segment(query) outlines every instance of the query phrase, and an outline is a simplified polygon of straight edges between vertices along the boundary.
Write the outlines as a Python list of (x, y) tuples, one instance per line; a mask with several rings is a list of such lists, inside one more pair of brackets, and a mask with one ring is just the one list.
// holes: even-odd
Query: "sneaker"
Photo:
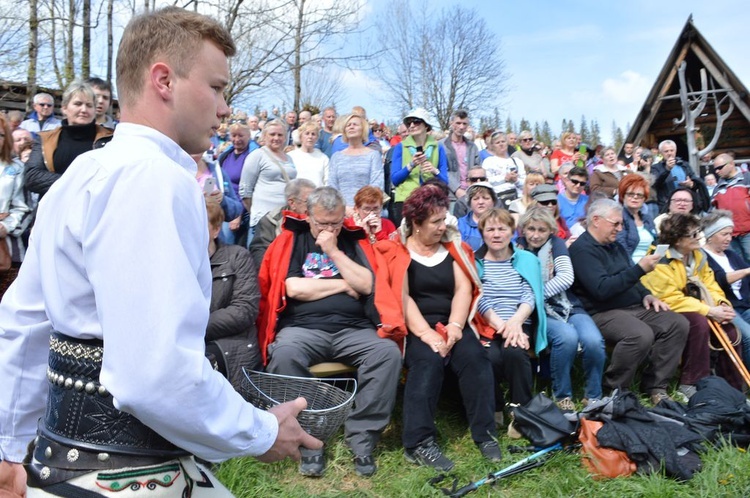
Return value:
[(484, 442), (480, 443), (476, 443), (483, 457), (488, 460), (494, 462), (500, 462), (502, 459), (502, 454), (498, 444), (495, 440), (491, 440)]
[(672, 398), (668, 395), (664, 389), (653, 389), (650, 393), (650, 401), (653, 406), (657, 406), (661, 401), (666, 400), (672, 400)]
[(678, 392), (683, 395), (686, 399), (686, 403), (697, 391), (697, 388), (693, 385), (681, 384), (678, 388)]
[(365, 455), (361, 456), (354, 456), (355, 473), (360, 476), (365, 477), (369, 477), (375, 474), (377, 470), (377, 466), (374, 459), (372, 455)]
[(566, 397), (557, 401), (556, 404), (563, 412), (575, 412), (576, 410), (574, 403), (570, 397)]
[(416, 447), (412, 449), (405, 449), (405, 456), (406, 460), (412, 463), (429, 467), (442, 471), (450, 471), (455, 463), (443, 455), (439, 447), (432, 436), (422, 442)]
[(301, 458), (299, 466), (299, 474), (310, 477), (320, 477), (324, 474), (326, 463), (325, 457), (323, 449), (317, 450), (310, 450), (305, 448), (301, 448)]

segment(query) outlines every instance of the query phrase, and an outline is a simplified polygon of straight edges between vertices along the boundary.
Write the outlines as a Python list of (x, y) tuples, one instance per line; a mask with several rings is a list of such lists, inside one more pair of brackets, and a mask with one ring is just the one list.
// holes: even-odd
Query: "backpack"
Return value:
[(596, 435), (603, 425), (603, 422), (599, 421), (591, 420), (587, 418), (580, 418), (580, 427), (579, 440), (582, 445), (581, 452), (583, 466), (593, 475), (594, 479), (612, 478), (631, 475), (636, 472), (637, 465), (628, 457), (626, 452), (609, 448), (599, 446)]

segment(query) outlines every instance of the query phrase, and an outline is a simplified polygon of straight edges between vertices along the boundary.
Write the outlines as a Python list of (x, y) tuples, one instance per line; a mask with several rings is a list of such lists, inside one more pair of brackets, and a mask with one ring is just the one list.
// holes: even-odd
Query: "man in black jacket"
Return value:
[(663, 160), (653, 165), (651, 170), (653, 185), (657, 194), (657, 201), (660, 211), (664, 210), (669, 201), (669, 197), (674, 190), (681, 186), (687, 187), (694, 192), (697, 198), (699, 211), (706, 211), (710, 208), (708, 193), (703, 181), (691, 168), (689, 164), (684, 163), (682, 159), (676, 156), (676, 143), (671, 140), (664, 140), (659, 145), (659, 150), (663, 157)]
[(623, 225), (622, 206), (611, 199), (602, 199), (592, 203), (587, 215), (587, 231), (570, 246), (570, 255), (575, 273), (574, 291), (579, 297), (609, 345), (614, 347), (602, 384), (611, 389), (630, 388), (639, 365), (648, 358), (651, 362), (644, 372), (641, 384), (642, 390), (648, 393), (654, 405), (667, 398), (666, 387), (678, 367), (690, 324), (684, 317), (669, 310), (667, 305), (652, 295), (639, 281), (641, 276), (653, 270), (661, 256), (655, 254), (645, 256), (635, 265), (625, 249), (615, 240)]

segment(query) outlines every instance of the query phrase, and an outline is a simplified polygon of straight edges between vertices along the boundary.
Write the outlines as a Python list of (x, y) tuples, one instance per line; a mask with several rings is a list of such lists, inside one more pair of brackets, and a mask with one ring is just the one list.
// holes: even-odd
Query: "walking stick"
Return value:
[(732, 362), (739, 372), (746, 384), (746, 385), (750, 386), (750, 374), (741, 359), (737, 354), (726, 333), (715, 321), (708, 319), (708, 323), (711, 329), (723, 348), (729, 356)]

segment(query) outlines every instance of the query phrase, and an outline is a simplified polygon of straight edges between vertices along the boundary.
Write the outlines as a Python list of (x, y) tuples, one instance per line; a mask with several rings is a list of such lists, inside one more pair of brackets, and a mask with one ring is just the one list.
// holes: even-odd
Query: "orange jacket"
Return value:
[[(275, 337), (278, 314), (286, 308), (286, 296), (285, 283), (293, 250), (295, 234), (309, 229), (306, 217), (289, 211), (285, 211), (282, 231), (267, 249), (259, 270), (259, 283), (261, 294), (260, 308), (257, 323), (259, 347), (265, 365), (268, 361), (267, 349)], [(358, 246), (375, 278), (374, 292), (369, 296), (364, 296), (366, 312), (377, 328), (379, 337), (393, 339), (401, 348), (407, 331), (403, 316), (403, 304), (400, 300), (400, 290), (395, 294), (389, 283), (387, 272), (379, 271), (376, 255), (363, 230), (359, 227), (346, 222), (339, 236), (351, 237), (358, 241)]]
[[(472, 283), (472, 300), (467, 322), (478, 338), (492, 339), (496, 331), (490, 327), (481, 315), (477, 311), (477, 304), (482, 292), (482, 287), (475, 263), (473, 252), (468, 244), (460, 241), (460, 236), (456, 230), (456, 237), (451, 236), (450, 229), (442, 242), (443, 246), (447, 248), (450, 254)], [(389, 240), (377, 242), (374, 247), (381, 270), (385, 264), (388, 270), (389, 286), (395, 293), (399, 289), (403, 297), (399, 301), (400, 308), (399, 313), (403, 316), (404, 310), (406, 285), (404, 281), (411, 261), (411, 257), (407, 248), (401, 241)], [(386, 273), (381, 271), (382, 276)]]

